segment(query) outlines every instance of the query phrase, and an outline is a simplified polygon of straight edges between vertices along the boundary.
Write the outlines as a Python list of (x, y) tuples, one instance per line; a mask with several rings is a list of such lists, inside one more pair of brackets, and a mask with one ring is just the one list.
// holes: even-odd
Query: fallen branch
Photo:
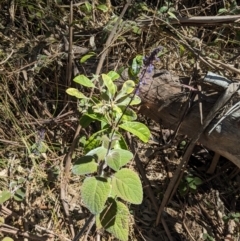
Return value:
[[(224, 16), (198, 16), (186, 18), (181, 17), (174, 19), (176, 18), (171, 19), (170, 24), (173, 25), (173, 24), (186, 25), (190, 26), (191, 25), (215, 25), (232, 23), (236, 22), (240, 19), (240, 15), (228, 15)], [(145, 16), (138, 19), (137, 21), (140, 25), (144, 27), (145, 26), (149, 27), (149, 25), (166, 25), (165, 20), (163, 22), (161, 18), (157, 17), (153, 18), (145, 15)]]
[[(238, 90), (239, 83), (234, 83), (221, 76), (219, 76), (209, 73), (202, 81), (198, 81), (197, 84), (202, 86), (202, 91), (198, 93), (197, 97), (193, 102), (188, 113), (185, 117), (180, 126), (179, 132), (187, 135), (191, 138), (195, 138), (196, 134), (202, 127), (200, 119), (199, 106), (199, 101), (202, 101), (203, 120), (208, 115), (214, 105), (223, 93), (231, 92), (228, 97), (232, 96), (232, 91), (237, 92), (227, 102), (224, 107), (217, 113), (217, 117), (211, 122), (200, 136), (199, 141), (208, 148), (225, 157), (228, 159), (240, 168), (240, 150), (238, 146), (240, 135), (240, 109), (236, 109), (228, 115), (224, 116), (230, 107), (240, 101)], [(187, 102), (189, 91), (183, 88), (181, 84), (186, 80), (173, 76), (167, 71), (162, 71), (154, 75), (152, 81), (140, 87), (139, 94), (142, 100), (142, 104), (140, 110), (141, 113), (170, 129), (176, 129), (183, 114), (185, 108), (184, 107)], [(231, 90), (230, 86), (234, 88)], [(222, 118), (222, 121), (218, 122)], [(208, 133), (212, 130), (210, 134)]]

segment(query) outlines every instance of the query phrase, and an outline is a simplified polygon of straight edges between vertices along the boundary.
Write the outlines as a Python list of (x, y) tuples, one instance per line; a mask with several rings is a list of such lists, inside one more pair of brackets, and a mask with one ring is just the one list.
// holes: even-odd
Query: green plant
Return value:
[(100, 130), (93, 134), (89, 139), (84, 141), (84, 146), (83, 151), (86, 155), (76, 158), (72, 171), (76, 175), (88, 175), (84, 180), (81, 189), (81, 197), (83, 202), (93, 215), (95, 215), (97, 228), (103, 228), (114, 235), (117, 238), (124, 241), (128, 240), (129, 218), (129, 210), (125, 203), (140, 204), (143, 198), (143, 191), (140, 179), (134, 171), (128, 168), (124, 167), (133, 157), (133, 153), (128, 150), (127, 145), (122, 135), (122, 131), (130, 132), (144, 142), (148, 142), (150, 135), (150, 131), (145, 125), (136, 121), (137, 115), (133, 109), (128, 107), (137, 105), (141, 102), (140, 98), (136, 95), (136, 86), (133, 80), (127, 80), (119, 91), (117, 91), (117, 85), (113, 82), (120, 77), (117, 72), (111, 71), (107, 74), (103, 74), (100, 76), (94, 76), (90, 79), (83, 75), (76, 76), (73, 81), (84, 87), (92, 88), (92, 93), (96, 92), (88, 97), (76, 88), (68, 88), (66, 92), (71, 96), (75, 96), (78, 100), (78, 106), (82, 114), (80, 122), (83, 127), (87, 127), (92, 122), (99, 122)]
[(240, 213), (238, 212), (233, 212), (235, 213), (230, 213), (227, 215), (223, 217), (223, 221), (228, 222), (229, 220), (233, 220), (238, 223), (240, 222)]
[(202, 180), (198, 177), (194, 177), (193, 175), (189, 175), (187, 176), (181, 180), (179, 187), (179, 192), (181, 196), (185, 196), (187, 193), (192, 192), (190, 193), (195, 193), (197, 189), (198, 186), (202, 184)]
[(231, 15), (235, 14), (239, 14), (240, 10), (239, 6), (238, 5), (236, 0), (231, 1), (227, 2), (224, 4), (224, 8), (222, 8), (218, 10), (218, 14), (221, 15), (231, 14)]
[(0, 205), (3, 204), (3, 203), (11, 198), (11, 192), (8, 191), (8, 190), (4, 190), (0, 192)]
[(204, 233), (203, 236), (203, 240), (212, 241), (216, 240), (213, 238), (215, 237), (213, 237), (207, 233)]

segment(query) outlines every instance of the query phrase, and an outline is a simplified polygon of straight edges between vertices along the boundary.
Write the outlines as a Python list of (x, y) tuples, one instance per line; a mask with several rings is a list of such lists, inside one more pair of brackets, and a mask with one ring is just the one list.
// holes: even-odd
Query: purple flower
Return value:
[(164, 49), (162, 48), (164, 47), (160, 46), (159, 47), (155, 49), (151, 52), (149, 56), (145, 57), (144, 57), (143, 61), (143, 65), (141, 69), (139, 77), (140, 81), (139, 80), (140, 85), (142, 84), (146, 84), (147, 81), (152, 78), (152, 77), (154, 73), (154, 67), (153, 62), (159, 60), (159, 58), (157, 58), (158, 53)]
[(153, 50), (147, 58), (146, 56), (143, 60), (144, 66), (147, 67), (152, 64), (153, 64), (154, 59), (155, 60), (158, 61), (159, 59), (157, 57), (158, 53), (164, 49), (162, 48), (164, 47), (160, 46), (159, 47)]
[(162, 48), (164, 47), (160, 46), (159, 47), (153, 50), (150, 54), (150, 55), (143, 58), (143, 64), (141, 68), (141, 70), (139, 74), (139, 84), (136, 90), (136, 93), (138, 96), (139, 92), (139, 87), (140, 85), (144, 85), (151, 80), (154, 73), (154, 67), (153, 62), (155, 61), (159, 61), (159, 58), (157, 58), (158, 53), (164, 49)]

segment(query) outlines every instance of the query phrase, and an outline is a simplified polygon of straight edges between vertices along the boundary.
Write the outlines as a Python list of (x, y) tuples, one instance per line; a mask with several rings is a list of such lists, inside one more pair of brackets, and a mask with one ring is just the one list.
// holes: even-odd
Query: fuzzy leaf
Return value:
[(203, 183), (201, 179), (199, 177), (195, 177), (194, 180), (194, 184), (197, 185), (201, 185)]
[(140, 96), (139, 98), (136, 94), (133, 99), (129, 97), (123, 98), (122, 97), (119, 101), (118, 99), (117, 105), (120, 106), (125, 106), (129, 105), (130, 102), (130, 106), (137, 105), (141, 103), (141, 101)]
[(15, 241), (11, 238), (9, 237), (5, 237), (1, 240), (4, 241)]
[(122, 241), (128, 241), (129, 225), (129, 211), (127, 207), (122, 203), (113, 199), (114, 198), (109, 198), (108, 201), (108, 205), (101, 213), (101, 214), (96, 216), (96, 220), (97, 228), (102, 228), (102, 227), (112, 234), (118, 239)]
[(125, 81), (122, 87), (122, 90), (120, 91), (122, 91), (127, 94), (128, 94), (132, 93), (133, 89), (134, 91), (135, 85), (134, 81), (130, 80), (126, 80), (128, 81)]
[(81, 191), (81, 196), (84, 204), (85, 204), (92, 214), (96, 214), (100, 213), (103, 209), (111, 189), (110, 185), (107, 179), (98, 177), (89, 177), (84, 180)]
[(139, 138), (141, 140), (146, 143), (149, 140), (150, 136), (150, 132), (147, 126), (141, 123), (137, 122), (125, 122), (121, 124), (120, 123), (119, 127), (133, 134)]
[(85, 155), (90, 156), (96, 157), (97, 161), (103, 160), (105, 158), (107, 151), (107, 149), (102, 146), (100, 147), (98, 147), (90, 151)]
[(73, 96), (80, 99), (84, 98), (88, 98), (86, 96), (77, 89), (75, 88), (68, 88), (66, 91), (66, 93), (70, 95), (71, 96)]
[(133, 121), (137, 119), (137, 114), (132, 109), (128, 109), (124, 112), (126, 113), (122, 116), (122, 121)]
[(124, 200), (134, 204), (141, 204), (143, 197), (143, 192), (141, 182), (137, 174), (131, 170), (124, 168), (115, 173), (112, 179), (112, 188), (114, 192), (118, 196)]
[(86, 62), (89, 58), (92, 58), (90, 57), (97, 55), (93, 52), (91, 52), (85, 55), (80, 59), (80, 63), (82, 63)]
[(133, 158), (133, 154), (130, 151), (121, 149), (112, 149), (108, 154), (106, 158), (106, 161), (109, 167), (111, 167), (113, 170), (118, 171), (121, 167), (125, 165)]
[(73, 81), (86, 87), (95, 87), (95, 86), (89, 78), (88, 78), (84, 75), (80, 75), (76, 76), (73, 80)]
[(75, 162), (73, 166), (72, 171), (75, 175), (81, 175), (90, 174), (96, 172), (97, 170), (98, 165), (97, 164), (94, 157), (92, 156), (84, 156), (79, 158), (78, 158), (76, 162)]
[(170, 17), (171, 18), (175, 18), (177, 21), (178, 19), (175, 14), (169, 11), (167, 12)]
[(120, 76), (117, 72), (113, 71), (111, 71), (107, 74), (112, 80), (113, 81), (119, 78)]
[(11, 195), (11, 192), (10, 192), (6, 190), (2, 190), (4, 191), (0, 192), (0, 204), (2, 204), (9, 199), (10, 199)]
[(112, 98), (116, 92), (116, 88), (117, 89), (115, 84), (113, 82), (111, 78), (112, 77), (107, 76), (109, 75), (103, 74), (102, 73), (102, 78), (104, 83), (108, 90)]
[(15, 193), (14, 195), (14, 199), (17, 201), (23, 201), (24, 197), (25, 199), (26, 194), (24, 189), (23, 188), (19, 188)]
[(114, 149), (122, 149), (127, 150), (128, 148), (128, 146), (123, 137), (120, 133), (117, 132), (118, 137), (119, 135), (119, 140), (116, 140), (115, 144), (114, 142)]

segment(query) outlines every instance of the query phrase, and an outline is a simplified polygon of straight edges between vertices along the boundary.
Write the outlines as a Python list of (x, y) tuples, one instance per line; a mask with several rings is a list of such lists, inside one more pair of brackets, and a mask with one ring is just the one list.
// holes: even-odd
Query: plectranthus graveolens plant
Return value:
[[(84, 93), (80, 92), (77, 88), (69, 88), (65, 91), (70, 95), (78, 98), (78, 109), (81, 113), (80, 122), (83, 128), (87, 127), (93, 122), (98, 122), (100, 129), (94, 133), (87, 139), (83, 137), (80, 141), (83, 145), (82, 150), (83, 155), (76, 157), (72, 169), (73, 174), (86, 176), (81, 186), (81, 197), (82, 201), (92, 214), (90, 217), (94, 217), (96, 221), (96, 225), (97, 229), (104, 229), (111, 233), (117, 238), (123, 241), (129, 240), (128, 234), (129, 230), (129, 211), (127, 203), (137, 204), (141, 204), (143, 197), (143, 188), (139, 176), (127, 164), (132, 160), (134, 155), (129, 149), (124, 137), (124, 132), (129, 132), (144, 142), (147, 143), (150, 137), (150, 132), (147, 126), (142, 123), (136, 121), (137, 115), (131, 107), (132, 106), (141, 104), (141, 100), (136, 94), (139, 85), (147, 81), (153, 70), (153, 63), (162, 47), (159, 47), (143, 60), (142, 65), (138, 65), (135, 77), (139, 76), (139, 81), (137, 85), (133, 80), (126, 80), (119, 91), (115, 82), (120, 77), (118, 73), (114, 71), (99, 76), (95, 76), (91, 79), (84, 75), (79, 75), (75, 77), (73, 81), (82, 86), (90, 88), (94, 94), (88, 96)], [(135, 57), (135, 63), (139, 64)], [(80, 233), (84, 233), (82, 229)], [(81, 237), (77, 236), (78, 240)]]

